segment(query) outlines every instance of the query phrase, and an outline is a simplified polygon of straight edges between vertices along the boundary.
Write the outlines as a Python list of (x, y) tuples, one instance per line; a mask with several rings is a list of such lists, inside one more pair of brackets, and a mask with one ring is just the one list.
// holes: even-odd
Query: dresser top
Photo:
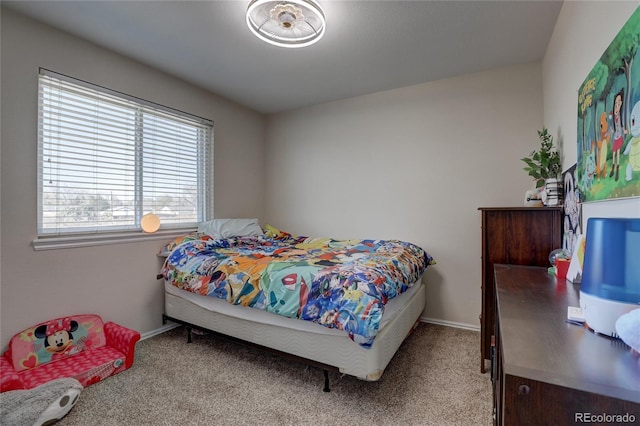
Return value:
[(530, 207), (521, 206), (519, 207), (478, 207), (478, 210), (497, 211), (503, 210), (506, 211), (543, 211), (558, 210), (562, 210), (562, 206), (552, 206)]
[(496, 293), (503, 358), (504, 373), (566, 387), (640, 403), (640, 359), (622, 341), (594, 333), (584, 326), (566, 323), (568, 306), (579, 306), (579, 286), (557, 278), (547, 273), (547, 268), (509, 265), (495, 265)]

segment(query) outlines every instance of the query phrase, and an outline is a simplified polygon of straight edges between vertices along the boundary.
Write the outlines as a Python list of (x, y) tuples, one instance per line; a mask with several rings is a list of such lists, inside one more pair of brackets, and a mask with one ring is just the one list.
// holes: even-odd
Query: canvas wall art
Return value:
[(640, 60), (638, 53), (640, 38), (640, 6), (625, 24), (595, 65), (579, 89), (578, 98), (577, 160), (578, 182), (581, 201), (593, 201), (640, 196)]

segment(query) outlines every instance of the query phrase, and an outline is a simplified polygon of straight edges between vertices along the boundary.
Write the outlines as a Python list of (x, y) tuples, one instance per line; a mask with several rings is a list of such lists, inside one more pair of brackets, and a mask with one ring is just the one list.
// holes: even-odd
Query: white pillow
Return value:
[(208, 235), (215, 239), (248, 236), (262, 236), (264, 235), (262, 230), (258, 223), (258, 219), (231, 218), (227, 219), (216, 219), (206, 222), (200, 223), (197, 230)]

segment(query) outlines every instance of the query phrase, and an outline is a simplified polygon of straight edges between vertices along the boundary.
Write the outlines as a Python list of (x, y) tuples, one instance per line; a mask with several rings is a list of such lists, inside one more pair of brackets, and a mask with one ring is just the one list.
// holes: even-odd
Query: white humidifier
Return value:
[(595, 332), (616, 338), (615, 321), (621, 316), (640, 307), (640, 219), (614, 218), (590, 218), (588, 221), (580, 296), (580, 304), (587, 326)]

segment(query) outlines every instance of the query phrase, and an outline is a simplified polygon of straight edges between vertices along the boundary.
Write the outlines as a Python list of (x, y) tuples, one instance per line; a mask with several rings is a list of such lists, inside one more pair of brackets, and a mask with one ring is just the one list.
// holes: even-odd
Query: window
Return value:
[(194, 227), (209, 216), (212, 202), (211, 178), (213, 123), (207, 120), (49, 71), (41, 68), (39, 77), (38, 182), (38, 237), (75, 236), (140, 230), (140, 218), (149, 211), (160, 217), (162, 229)]

